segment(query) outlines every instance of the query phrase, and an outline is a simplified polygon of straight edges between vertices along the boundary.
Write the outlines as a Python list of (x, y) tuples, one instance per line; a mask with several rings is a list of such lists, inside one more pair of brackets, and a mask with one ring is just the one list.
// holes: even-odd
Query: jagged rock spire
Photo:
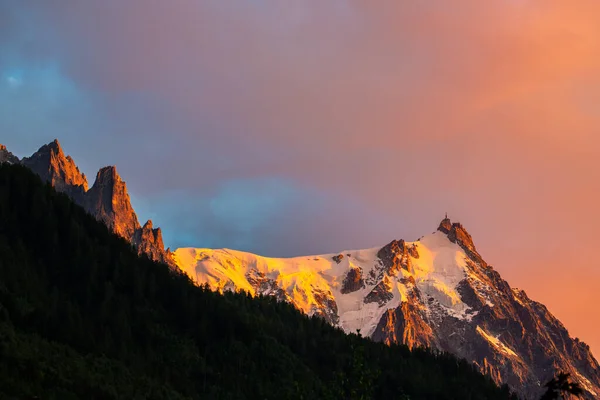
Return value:
[(452, 223), (446, 213), (446, 216), (441, 222), (438, 228), (438, 231), (445, 233), (452, 242), (458, 244), (466, 250), (475, 252), (476, 254), (476, 249), (471, 236), (463, 226), (460, 222)]
[(66, 193), (80, 203), (84, 194), (88, 188), (88, 183), (85, 175), (81, 172), (70, 156), (65, 156), (59, 142), (55, 139), (54, 141), (41, 147), (38, 151), (31, 156), (23, 159), (21, 163), (31, 169), (43, 179), (51, 184), (56, 190)]
[(8, 151), (6, 146), (1, 144), (0, 145), (0, 164), (3, 163), (16, 164), (20, 163), (20, 160), (10, 152)]
[(131, 204), (129, 195), (127, 191), (126, 183), (121, 179), (117, 172), (116, 167), (112, 166), (108, 166), (99, 170), (97, 174), (95, 183), (86, 195), (86, 209), (98, 219), (104, 222), (117, 234), (131, 241), (136, 231), (141, 227)]
[(151, 259), (165, 263), (169, 265), (173, 265), (173, 261), (170, 255), (170, 250), (164, 250), (164, 245), (162, 236), (162, 232), (160, 228), (153, 228), (153, 224), (152, 220), (148, 220), (141, 229), (137, 229), (133, 237), (132, 242), (137, 248), (140, 254), (147, 254)]
[[(57, 139), (50, 143), (43, 146), (30, 157), (23, 159), (22, 163), (31, 169), (43, 179), (51, 184), (56, 190), (66, 193), (78, 204), (83, 207), (98, 220), (104, 223), (115, 233), (132, 242), (139, 252), (147, 254), (151, 259), (169, 264), (174, 265), (169, 252), (164, 250), (160, 228), (154, 229), (150, 220), (142, 229), (139, 223), (137, 216), (132, 206), (126, 185), (117, 172), (116, 167), (112, 166), (104, 167), (98, 171), (93, 187), (88, 190), (88, 184), (85, 175), (81, 173), (72, 158), (65, 155)], [(10, 158), (5, 146), (0, 146), (0, 162), (6, 159), (13, 163), (16, 158)]]

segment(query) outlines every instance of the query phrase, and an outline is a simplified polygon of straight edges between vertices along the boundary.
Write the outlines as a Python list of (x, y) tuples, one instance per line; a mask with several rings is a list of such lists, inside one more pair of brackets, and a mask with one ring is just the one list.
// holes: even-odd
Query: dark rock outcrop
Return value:
[(446, 234), (451, 242), (458, 244), (469, 255), (471, 259), (476, 260), (480, 264), (487, 266), (487, 265), (483, 259), (477, 251), (471, 236), (463, 226), (459, 223), (452, 223), (449, 218), (446, 217), (439, 225), (438, 230)]
[(340, 264), (344, 257), (342, 254), (339, 254), (332, 257), (332, 259), (338, 264)]
[(441, 222), (438, 228), (438, 230), (446, 234), (449, 234), (451, 229), (452, 229), (452, 223), (450, 219), (446, 216)]
[(0, 163), (19, 164), (20, 160), (9, 151), (7, 149), (5, 145), (0, 144)]
[(279, 301), (291, 301), (285, 290), (284, 290), (278, 286), (276, 280), (268, 278), (262, 273), (255, 269), (251, 269), (246, 275), (247, 280), (251, 284), (254, 289), (256, 294), (267, 296), (271, 296), (275, 297)]
[(391, 283), (389, 278), (386, 275), (383, 280), (376, 285), (371, 291), (364, 299), (365, 304), (377, 302), (381, 307), (382, 306), (389, 302), (393, 297), (391, 290)]
[(139, 254), (146, 254), (152, 259), (169, 265), (173, 262), (170, 249), (164, 250), (164, 245), (162, 236), (162, 232), (160, 228), (153, 228), (152, 220), (148, 220), (144, 226), (136, 230), (131, 241), (137, 249)]
[(362, 269), (358, 268), (351, 268), (348, 272), (342, 284), (341, 293), (346, 294), (354, 292), (361, 289), (365, 288), (365, 282), (363, 278), (363, 274)]
[(408, 254), (412, 257), (416, 259), (418, 259), (420, 258), (417, 247), (416, 245), (413, 245), (408, 248)]
[(404, 240), (395, 240), (390, 243), (378, 251), (377, 256), (382, 262), (387, 274), (391, 276), (396, 275), (402, 269), (412, 273), (412, 265), (410, 259), (410, 253), (416, 254), (418, 259), (418, 253), (416, 247), (411, 247), (410, 252)]
[(315, 289), (313, 293), (315, 299), (318, 305), (313, 309), (313, 315), (316, 315), (322, 318), (326, 321), (333, 325), (337, 325), (339, 321), (338, 309), (337, 304), (331, 292), (325, 292), (321, 290)]

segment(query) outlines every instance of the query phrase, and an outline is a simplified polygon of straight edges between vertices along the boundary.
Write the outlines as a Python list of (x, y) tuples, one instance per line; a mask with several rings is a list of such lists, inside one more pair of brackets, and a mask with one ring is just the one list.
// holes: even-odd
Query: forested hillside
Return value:
[(114, 234), (63, 195), (57, 193), (26, 168), (0, 164), (0, 398), (25, 399), (213, 399), (510, 399), (508, 388), (497, 388), (490, 379), (481, 375), (468, 363), (445, 354), (435, 355), (425, 350), (410, 351), (404, 346), (388, 346), (353, 335), (347, 335), (318, 318), (308, 318), (286, 303), (279, 303), (273, 298), (252, 298), (243, 294), (219, 294), (195, 286), (187, 276), (138, 255), (129, 243)]

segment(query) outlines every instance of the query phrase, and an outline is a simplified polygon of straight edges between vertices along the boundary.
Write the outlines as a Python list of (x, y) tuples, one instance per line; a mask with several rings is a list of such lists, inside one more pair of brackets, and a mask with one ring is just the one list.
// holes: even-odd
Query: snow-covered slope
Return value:
[(208, 284), (214, 291), (243, 290), (254, 294), (271, 295), (293, 304), (308, 315), (317, 315), (348, 332), (356, 332), (387, 343), (404, 343), (410, 346), (426, 346), (449, 352), (473, 362), (484, 372), (489, 374), (499, 383), (507, 383), (524, 396), (538, 396), (541, 385), (559, 371), (570, 371), (588, 391), (589, 398), (600, 396), (600, 370), (587, 345), (570, 337), (562, 324), (552, 316), (544, 306), (529, 299), (523, 291), (511, 288), (479, 255), (468, 232), (460, 225), (445, 219), (435, 233), (425, 236), (414, 242), (394, 241), (383, 247), (363, 250), (349, 250), (338, 253), (290, 258), (270, 258), (228, 249), (178, 249), (174, 254), (176, 264), (199, 284)]
[[(469, 307), (462, 302), (456, 286), (467, 276), (464, 251), (456, 244), (450, 242), (445, 234), (437, 232), (423, 238), (418, 242), (404, 244), (418, 251), (419, 259), (412, 258), (412, 271), (401, 269), (395, 274), (385, 276), (383, 263), (377, 255), (381, 248), (344, 251), (340, 253), (290, 258), (268, 258), (249, 253), (225, 249), (202, 249), (188, 248), (178, 249), (174, 254), (177, 265), (198, 283), (208, 283), (213, 290), (243, 290), (254, 294), (272, 295), (281, 289), (280, 296), (293, 303), (296, 307), (309, 315), (318, 314), (328, 314), (323, 299), (335, 301), (339, 321), (332, 321), (348, 332), (355, 332), (359, 329), (365, 335), (371, 336), (386, 309), (394, 308), (407, 301), (412, 285), (411, 276), (420, 290), (429, 297), (435, 298), (451, 314), (460, 318), (471, 318), (467, 313)], [(349, 270), (357, 270), (367, 278), (362, 288), (350, 293), (343, 294), (344, 281)], [(366, 298), (384, 277), (388, 287), (389, 299), (379, 301), (365, 302)]]

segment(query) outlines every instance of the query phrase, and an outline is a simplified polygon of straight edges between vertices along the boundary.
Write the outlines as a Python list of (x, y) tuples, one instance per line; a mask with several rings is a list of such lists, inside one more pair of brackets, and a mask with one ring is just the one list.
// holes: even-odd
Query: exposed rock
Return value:
[(386, 275), (383, 280), (373, 288), (369, 294), (363, 299), (365, 304), (376, 302), (381, 306), (382, 306), (389, 302), (393, 298), (393, 294), (391, 292), (391, 283), (388, 277)]
[(416, 282), (413, 276), (407, 276), (409, 277), (404, 277), (400, 279), (400, 282), (405, 285), (408, 286), (412, 286), (416, 285)]
[(344, 256), (342, 254), (338, 254), (338, 255), (332, 257), (332, 258), (338, 265), (343, 260)]
[(377, 341), (381, 341), (389, 345), (400, 343), (406, 344), (409, 348), (422, 347), (434, 347), (434, 334), (429, 324), (425, 319), (424, 313), (412, 302), (403, 302), (400, 307), (386, 311), (380, 321), (372, 336), (373, 340)]
[(20, 160), (10, 152), (7, 149), (5, 145), (0, 144), (0, 164), (3, 163), (16, 164), (20, 163)]
[(460, 223), (453, 223), (450, 231), (448, 234), (448, 238), (454, 243), (458, 243), (462, 247), (470, 250), (476, 252), (475, 246), (471, 236), (466, 230)]
[[(381, 261), (388, 275), (392, 276), (397, 274), (401, 269), (405, 269), (406, 271), (413, 272), (408, 249), (404, 240), (395, 240), (390, 243), (378, 251), (377, 256)], [(416, 249), (411, 251), (416, 252)]]
[(408, 254), (412, 257), (416, 259), (419, 259), (420, 256), (419, 255), (418, 250), (416, 245), (413, 245), (408, 248)]
[(438, 231), (445, 233), (451, 242), (458, 244), (473, 260), (485, 267), (487, 267), (487, 265), (477, 251), (471, 236), (463, 226), (459, 223), (452, 223), (447, 217), (439, 224)]
[(363, 278), (362, 268), (351, 268), (348, 272), (343, 282), (341, 290), (340, 290), (342, 294), (346, 294), (354, 292), (361, 289), (365, 288), (365, 282)]
[(276, 280), (267, 278), (263, 273), (255, 269), (251, 269), (246, 275), (247, 280), (252, 286), (254, 288), (255, 294), (260, 295), (267, 296), (271, 296), (275, 297), (279, 301), (289, 301), (289, 297), (285, 291), (279, 287)]
[(27, 157), (22, 160), (22, 164), (26, 166), (32, 170), (44, 180), (48, 182), (58, 191), (63, 192), (72, 197), (75, 202), (79, 204), (83, 204), (83, 197), (88, 188), (88, 183), (85, 176), (75, 164), (72, 158), (65, 155), (58, 141), (54, 140), (53, 142), (43, 146), (35, 153), (31, 157)]
[[(96, 176), (96, 180), (92, 188), (88, 190), (87, 178), (80, 171), (71, 157), (65, 155), (59, 143), (55, 141), (43, 146), (31, 156), (22, 160), (22, 164), (31, 169), (43, 179), (51, 184), (55, 189), (68, 195), (78, 204), (83, 207), (91, 214), (104, 223), (114, 232), (130, 242), (142, 253), (146, 254), (155, 261), (161, 262), (176, 267), (169, 251), (165, 251), (160, 229), (153, 229), (150, 221), (144, 227), (140, 227), (137, 217), (131, 205), (125, 182), (118, 175), (115, 167), (106, 167), (101, 169)], [(5, 147), (0, 145), (0, 160), (15, 160)]]
[(446, 216), (441, 222), (438, 228), (438, 230), (446, 234), (449, 234), (451, 229), (452, 229), (452, 223), (450, 219)]
[(378, 259), (376, 264), (374, 268), (370, 270), (365, 281), (367, 285), (372, 286), (370, 285), (375, 285), (382, 280), (386, 273), (386, 268), (382, 260)]
[(315, 299), (318, 304), (318, 306), (313, 309), (313, 315), (317, 315), (333, 325), (337, 325), (339, 321), (338, 309), (337, 304), (331, 292), (327, 293), (321, 290), (315, 289), (313, 293)]
[(125, 182), (123, 182), (117, 172), (115, 166), (101, 168), (97, 175), (95, 183), (86, 195), (86, 209), (98, 219), (106, 224), (113, 231), (127, 240), (131, 240), (136, 232), (140, 227), (138, 220), (130, 201)]
[(150, 259), (167, 264), (168, 265), (175, 266), (169, 248), (165, 252), (162, 236), (162, 232), (160, 228), (153, 228), (152, 220), (148, 220), (144, 226), (136, 230), (132, 239), (132, 243), (137, 248), (139, 255), (144, 254), (148, 255)]

